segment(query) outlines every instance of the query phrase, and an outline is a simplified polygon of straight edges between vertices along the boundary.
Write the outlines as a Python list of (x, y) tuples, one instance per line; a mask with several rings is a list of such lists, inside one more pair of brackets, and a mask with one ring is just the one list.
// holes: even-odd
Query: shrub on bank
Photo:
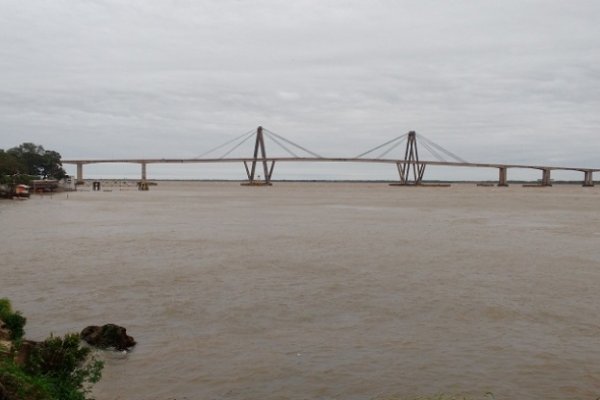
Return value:
[(13, 312), (11, 304), (9, 300), (3, 297), (0, 301), (0, 320), (4, 322), (5, 327), (11, 332), (10, 340), (18, 340), (22, 338), (24, 334), (24, 327), (26, 323), (26, 318), (21, 315), (19, 311)]
[[(12, 339), (12, 351), (0, 355), (0, 399), (5, 400), (86, 400), (92, 385), (100, 380), (103, 363), (93, 357), (91, 348), (82, 346), (79, 335), (75, 333), (60, 337), (52, 335), (42, 342), (21, 341), (25, 319), (21, 315), (22, 319), (14, 318), (16, 327), (20, 329), (21, 335), (16, 339)], [(21, 314), (13, 311), (7, 299), (0, 299), (0, 318), (7, 327), (7, 321), (3, 318)]]

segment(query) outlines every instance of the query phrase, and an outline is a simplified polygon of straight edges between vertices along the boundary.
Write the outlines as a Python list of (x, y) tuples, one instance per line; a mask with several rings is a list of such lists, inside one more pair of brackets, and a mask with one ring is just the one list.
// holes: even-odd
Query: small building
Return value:
[(56, 180), (50, 180), (44, 179), (46, 180), (33, 180), (32, 183), (32, 188), (34, 193), (53, 192), (58, 188), (58, 181)]

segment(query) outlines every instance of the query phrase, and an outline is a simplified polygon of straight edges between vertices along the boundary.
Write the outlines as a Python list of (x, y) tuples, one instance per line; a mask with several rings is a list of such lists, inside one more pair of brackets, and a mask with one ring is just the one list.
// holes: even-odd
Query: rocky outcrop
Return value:
[(112, 348), (120, 351), (125, 350), (135, 345), (136, 343), (133, 337), (127, 335), (125, 328), (114, 324), (108, 324), (101, 326), (89, 326), (82, 330), (81, 335), (82, 339), (92, 346), (105, 349)]

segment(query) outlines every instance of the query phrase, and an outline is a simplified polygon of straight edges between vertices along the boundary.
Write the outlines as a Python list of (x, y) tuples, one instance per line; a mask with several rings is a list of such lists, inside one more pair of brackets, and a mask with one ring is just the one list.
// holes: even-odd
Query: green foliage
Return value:
[(5, 155), (0, 157), (0, 175), (11, 175), (17, 173), (33, 176), (40, 176), (45, 179), (48, 178), (62, 179), (67, 176), (61, 164), (61, 156), (58, 152), (50, 150), (45, 150), (42, 146), (31, 143), (24, 143), (19, 146), (10, 149), (6, 152), (1, 152)]
[(5, 395), (8, 400), (44, 400), (53, 399), (51, 392), (51, 384), (47, 378), (43, 376), (33, 376), (28, 374), (10, 359), (0, 360), (0, 383), (3, 387), (5, 391)]
[(22, 338), (24, 334), (24, 327), (26, 323), (26, 318), (22, 316), (20, 312), (13, 312), (11, 304), (9, 300), (10, 299), (2, 298), (0, 300), (0, 318), (11, 332), (11, 340), (18, 340)]
[[(8, 153), (1, 149), (0, 150), (0, 176), (9, 176), (25, 172), (26, 168), (24, 164), (16, 157), (12, 154)], [(9, 183), (7, 182), (0, 182), (1, 183)]]
[(81, 384), (89, 380), (93, 383), (97, 382), (100, 377), (97, 365), (88, 366), (83, 369), (79, 368), (86, 363), (92, 351), (90, 347), (82, 347), (79, 334), (75, 333), (65, 335), (64, 338), (51, 336), (36, 346), (29, 360), (27, 367), (30, 372), (61, 377), (72, 380), (75, 384)]
[(32, 144), (34, 143), (24, 143), (19, 146), (10, 149), (6, 152), (22, 163), (26, 170), (19, 172), (31, 175), (41, 175), (42, 170), (41, 166), (43, 157), (45, 153), (43, 146)]
[[(44, 341), (33, 345), (24, 366), (17, 365), (12, 357), (0, 357), (0, 392), (3, 388), (5, 398), (9, 400), (86, 400), (90, 390), (91, 385), (99, 381), (104, 363), (95, 359), (92, 354), (92, 349), (82, 346), (78, 334), (74, 333), (59, 337), (51, 336)], [(8, 325), (7, 320), (15, 319), (17, 326), (24, 327), (26, 320), (18, 311), (13, 312), (9, 299), (1, 298), (0, 303), (0, 318)]]
[(0, 298), (0, 319), (3, 319), (3, 317), (9, 314), (13, 314), (12, 307), (10, 300), (6, 298)]
[(24, 369), (31, 375), (38, 376), (45, 376), (51, 383), (51, 391), (56, 399), (67, 400), (85, 400), (85, 396), (89, 391), (89, 387), (100, 380), (103, 363), (91, 355), (92, 350), (87, 347), (82, 347), (78, 334), (67, 334), (63, 338), (51, 336), (34, 348)]
[(17, 340), (21, 339), (24, 335), (25, 331), (24, 332), (24, 327), (26, 323), (26, 318), (24, 317), (17, 310), (17, 312), (10, 314), (4, 318), (2, 318), (6, 326), (11, 332), (11, 340)]

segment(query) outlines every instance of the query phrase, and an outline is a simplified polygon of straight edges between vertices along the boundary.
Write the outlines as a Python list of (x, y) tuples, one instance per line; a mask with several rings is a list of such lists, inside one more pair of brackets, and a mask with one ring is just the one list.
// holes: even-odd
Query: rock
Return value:
[(108, 324), (101, 326), (89, 326), (82, 330), (81, 335), (82, 339), (92, 346), (106, 349), (107, 348), (114, 348), (119, 351), (126, 350), (130, 347), (134, 346), (136, 343), (133, 337), (127, 335), (125, 328), (112, 324)]

